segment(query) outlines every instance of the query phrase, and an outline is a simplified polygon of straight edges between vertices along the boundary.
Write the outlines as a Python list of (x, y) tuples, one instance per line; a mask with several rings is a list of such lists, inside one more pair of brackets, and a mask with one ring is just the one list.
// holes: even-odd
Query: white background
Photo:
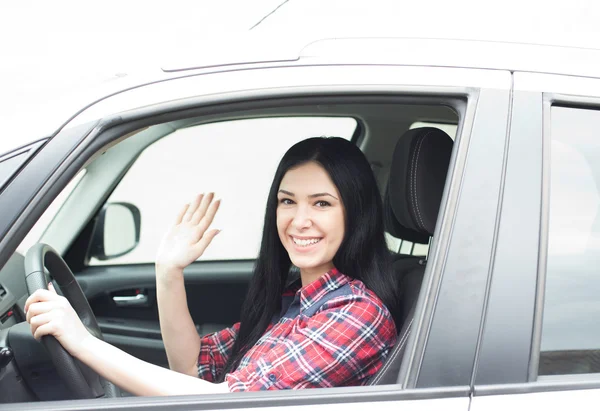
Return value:
[[(268, 52), (277, 47), (297, 51), (314, 39), (339, 36), (400, 36), (500, 40), (600, 48), (600, 2), (593, 0), (505, 0), (497, 1), (465, 0), (430, 0), (408, 1), (386, 0), (252, 0), (172, 0), (168, 2), (128, 1), (77, 1), (73, 0), (39, 1), (0, 2), (0, 153), (14, 147), (16, 142), (45, 137), (40, 130), (44, 119), (53, 118), (62, 98), (88, 85), (109, 82), (140, 71), (159, 70), (161, 66), (177, 61), (198, 62), (219, 60), (223, 56), (245, 50), (250, 45)], [(277, 11), (256, 25), (280, 5)]]

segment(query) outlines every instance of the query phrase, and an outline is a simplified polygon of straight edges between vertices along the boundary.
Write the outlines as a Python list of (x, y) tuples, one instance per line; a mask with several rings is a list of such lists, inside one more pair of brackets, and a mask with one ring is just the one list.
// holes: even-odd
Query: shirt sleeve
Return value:
[(298, 325), (292, 329), (291, 334), (277, 344), (265, 355), (245, 367), (227, 375), (226, 380), (231, 391), (282, 389), (292, 389), (354, 385), (358, 385), (377, 372), (396, 339), (395, 325), (389, 312), (381, 303), (370, 298), (352, 295), (332, 300), (323, 305), (320, 311), (311, 317), (300, 316)]
[(236, 323), (232, 327), (224, 329), (218, 332), (208, 334), (201, 339), (198, 361), (198, 377), (209, 382), (216, 382), (218, 376), (223, 369), (231, 353), (234, 343), (239, 331), (240, 323)]

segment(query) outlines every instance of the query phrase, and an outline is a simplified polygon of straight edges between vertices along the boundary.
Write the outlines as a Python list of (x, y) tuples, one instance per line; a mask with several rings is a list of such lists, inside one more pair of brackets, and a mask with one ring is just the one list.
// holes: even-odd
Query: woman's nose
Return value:
[(310, 213), (306, 209), (305, 207), (298, 207), (294, 216), (292, 223), (294, 227), (299, 230), (308, 228), (312, 225), (312, 221), (310, 217)]

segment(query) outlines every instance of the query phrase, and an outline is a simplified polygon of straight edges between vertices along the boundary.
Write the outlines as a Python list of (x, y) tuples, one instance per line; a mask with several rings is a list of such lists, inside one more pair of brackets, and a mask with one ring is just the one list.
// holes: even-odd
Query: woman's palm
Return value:
[(186, 267), (199, 258), (203, 253), (219, 230), (208, 230), (220, 205), (220, 200), (213, 201), (214, 195), (212, 192), (207, 195), (200, 195), (190, 204), (185, 205), (179, 214), (175, 223), (167, 232), (163, 238), (158, 250), (156, 262), (159, 265), (182, 269)]

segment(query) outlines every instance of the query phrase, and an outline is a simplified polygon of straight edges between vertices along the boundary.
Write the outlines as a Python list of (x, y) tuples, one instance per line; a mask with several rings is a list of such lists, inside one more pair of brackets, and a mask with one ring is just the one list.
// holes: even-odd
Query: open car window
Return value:
[[(282, 117), (228, 121), (194, 126), (179, 130), (161, 139), (144, 150), (119, 183), (109, 198), (107, 204), (115, 203), (130, 204), (138, 208), (141, 221), (139, 241), (132, 251), (121, 256), (102, 260), (92, 257), (88, 265), (152, 263), (163, 234), (182, 205), (192, 200), (195, 195), (204, 192), (215, 192), (217, 197), (222, 199), (222, 204), (212, 227), (223, 230), (200, 259), (202, 260), (231, 260), (254, 259), (258, 253), (266, 200), (270, 182), (281, 157), (287, 149), (300, 140), (317, 136), (334, 136), (351, 139), (356, 128), (356, 119), (341, 117)], [(122, 238), (118, 230), (109, 230), (116, 235), (105, 234), (104, 240), (105, 246), (117, 249)]]

